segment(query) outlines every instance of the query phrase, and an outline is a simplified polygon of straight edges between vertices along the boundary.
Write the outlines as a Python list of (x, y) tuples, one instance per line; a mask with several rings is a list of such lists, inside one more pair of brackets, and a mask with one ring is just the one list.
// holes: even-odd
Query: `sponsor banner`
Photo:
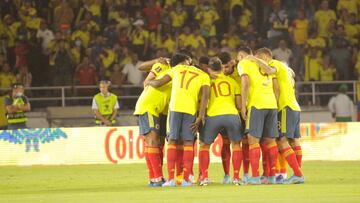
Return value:
[[(55, 128), (33, 129), (25, 129), (9, 131), (0, 131), (0, 165), (46, 165), (69, 164), (113, 164), (140, 163), (144, 162), (144, 150), (143, 152), (144, 141), (143, 137), (138, 135), (138, 127), (134, 126), (130, 127), (98, 127), (76, 128)], [(305, 160), (360, 160), (360, 138), (356, 132), (360, 127), (360, 123), (305, 123), (301, 125), (303, 155)], [(211, 157), (211, 162), (220, 162), (222, 141), (221, 136), (219, 136), (211, 147), (210, 151)], [(197, 155), (197, 146), (195, 150)]]

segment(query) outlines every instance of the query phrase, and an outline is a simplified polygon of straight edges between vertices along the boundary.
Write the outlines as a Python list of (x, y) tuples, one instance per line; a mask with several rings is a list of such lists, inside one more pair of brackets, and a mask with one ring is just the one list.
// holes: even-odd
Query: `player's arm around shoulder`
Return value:
[(149, 85), (156, 88), (156, 87), (160, 87), (166, 84), (172, 80), (173, 74), (173, 69), (170, 69), (163, 77), (159, 79), (155, 79), (155, 76), (154, 78), (147, 81), (144, 81), (144, 85), (145, 87)]

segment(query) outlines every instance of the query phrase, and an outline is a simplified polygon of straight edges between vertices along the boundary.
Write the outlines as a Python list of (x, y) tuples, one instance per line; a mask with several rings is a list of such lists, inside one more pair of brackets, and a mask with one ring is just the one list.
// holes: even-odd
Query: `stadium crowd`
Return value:
[(247, 45), (253, 49), (265, 46), (273, 49), (274, 57), (290, 64), (297, 74), (297, 80), (306, 80), (323, 81), (356, 79), (360, 70), (360, 54), (358, 50), (359, 27), (358, 20), (358, 0), (352, 0), (281, 0), (260, 0), (256, 1), (238, 0), (219, 1), (215, 0), (185, 0), (181, 1), (167, 0), (158, 1), (122, 0), (5, 0), (0, 2), (1, 15), (0, 26), (0, 87), (8, 87), (16, 81), (21, 82), (28, 86), (69, 85), (92, 85), (97, 83), (99, 79), (109, 79), (116, 85), (127, 83), (137, 85), (142, 83), (144, 76), (137, 68), (142, 61), (160, 56), (168, 57), (181, 48), (186, 48), (197, 58), (204, 55), (214, 56), (220, 51), (229, 51), (235, 58), (238, 46)]

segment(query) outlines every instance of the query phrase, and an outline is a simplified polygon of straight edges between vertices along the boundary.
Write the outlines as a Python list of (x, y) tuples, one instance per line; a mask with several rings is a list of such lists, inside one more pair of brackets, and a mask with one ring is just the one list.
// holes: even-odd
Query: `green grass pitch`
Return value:
[(26, 202), (24, 203), (41, 202), (62, 203), (73, 202), (77, 203), (104, 202), (202, 202), (224, 203), (229, 202), (287, 202), (291, 203), (298, 202), (338, 202), (342, 203), (355, 202), (360, 202), (360, 162), (332, 162), (319, 161), (315, 162), (305, 162), (303, 168), (306, 179), (306, 183), (302, 185), (276, 185), (244, 186), (224, 185), (220, 184), (223, 174), (221, 164), (211, 164), (209, 174), (210, 178), (214, 183), (205, 187), (198, 186), (187, 188), (178, 187), (174, 188), (147, 188), (147, 173), (145, 164), (115, 165), (92, 165), (64, 166), (0, 167), (0, 203), (7, 203)]

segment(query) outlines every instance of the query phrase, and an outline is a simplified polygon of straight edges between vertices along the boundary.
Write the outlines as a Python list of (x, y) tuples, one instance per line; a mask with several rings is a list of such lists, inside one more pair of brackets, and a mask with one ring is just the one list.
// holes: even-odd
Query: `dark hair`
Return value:
[(191, 52), (187, 49), (185, 48), (183, 48), (181, 49), (177, 52), (185, 55), (186, 55), (191, 58), (193, 58), (193, 56)]
[(231, 54), (228, 52), (221, 52), (218, 56), (222, 63), (223, 64), (225, 64), (231, 61)]
[(199, 64), (204, 64), (208, 65), (209, 64), (209, 60), (210, 60), (208, 56), (201, 56), (199, 59)]
[(221, 70), (222, 64), (221, 60), (217, 57), (212, 57), (214, 58), (211, 58), (209, 62), (209, 66), (212, 70), (217, 71)]
[(246, 46), (243, 46), (239, 48), (238, 51), (238, 52), (242, 52), (240, 51), (247, 53), (248, 54), (252, 54), (252, 49), (250, 47)]
[(261, 48), (260, 47), (257, 51), (256, 49), (256, 54), (264, 54), (270, 56), (272, 59), (272, 53), (270, 49), (265, 47)]
[(179, 64), (180, 63), (181, 63), (190, 58), (189, 56), (182, 53), (177, 53), (173, 55), (170, 61), (170, 66), (173, 67)]

